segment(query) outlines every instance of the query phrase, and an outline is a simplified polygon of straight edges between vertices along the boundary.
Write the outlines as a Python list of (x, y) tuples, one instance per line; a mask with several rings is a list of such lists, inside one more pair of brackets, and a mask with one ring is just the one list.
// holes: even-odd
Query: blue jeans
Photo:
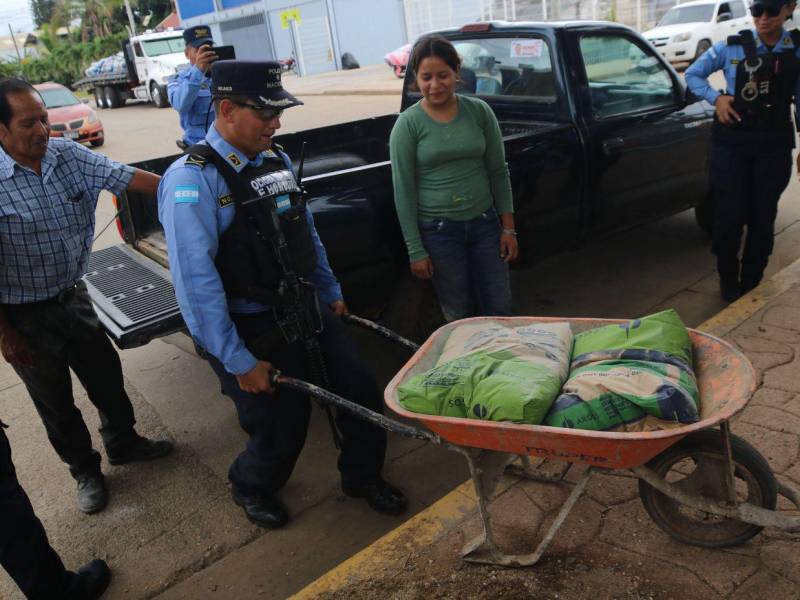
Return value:
[(420, 221), (419, 226), (423, 244), (433, 263), (434, 271), (432, 282), (444, 316), (449, 321), (474, 316), (507, 316), (511, 314), (511, 297), (508, 266), (500, 257), (500, 239), (501, 227), (498, 216), (493, 207), (475, 218), (467, 221), (456, 221), (445, 219), (438, 219), (431, 221)]

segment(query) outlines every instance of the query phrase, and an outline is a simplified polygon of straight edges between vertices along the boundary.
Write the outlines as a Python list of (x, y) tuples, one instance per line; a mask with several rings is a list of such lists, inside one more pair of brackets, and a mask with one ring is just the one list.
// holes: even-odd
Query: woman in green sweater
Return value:
[(400, 115), (391, 133), (390, 142), (395, 205), (408, 250), (412, 274), (422, 279), (431, 279), (445, 318), (449, 321), (476, 315), (511, 315), (511, 302), (508, 263), (516, 258), (518, 253), (510, 182), (499, 125), (490, 107), (480, 99), (455, 94), (460, 68), (460, 57), (450, 41), (438, 36), (427, 36), (418, 41), (413, 50), (411, 67), (423, 98)]

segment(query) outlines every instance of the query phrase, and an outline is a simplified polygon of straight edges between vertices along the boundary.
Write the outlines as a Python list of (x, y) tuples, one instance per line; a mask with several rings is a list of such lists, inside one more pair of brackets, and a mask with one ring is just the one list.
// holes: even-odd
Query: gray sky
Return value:
[(2, 0), (0, 3), (0, 36), (9, 34), (8, 29), (9, 22), (14, 32), (20, 31), (27, 32), (31, 31), (35, 28), (29, 6), (29, 0)]

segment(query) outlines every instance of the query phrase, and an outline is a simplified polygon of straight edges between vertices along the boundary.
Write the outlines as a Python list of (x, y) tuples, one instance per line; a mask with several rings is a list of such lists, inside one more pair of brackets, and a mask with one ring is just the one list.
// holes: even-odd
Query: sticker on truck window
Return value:
[(513, 40), (510, 45), (510, 58), (537, 58), (542, 56), (543, 40), (538, 39)]

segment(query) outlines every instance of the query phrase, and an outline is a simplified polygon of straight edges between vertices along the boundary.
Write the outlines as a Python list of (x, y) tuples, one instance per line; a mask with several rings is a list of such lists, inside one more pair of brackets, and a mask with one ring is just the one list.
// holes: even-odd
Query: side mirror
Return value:
[(732, 20), (733, 16), (732, 13), (726, 12), (724, 13), (720, 13), (717, 18), (717, 22), (719, 23), (727, 21)]

